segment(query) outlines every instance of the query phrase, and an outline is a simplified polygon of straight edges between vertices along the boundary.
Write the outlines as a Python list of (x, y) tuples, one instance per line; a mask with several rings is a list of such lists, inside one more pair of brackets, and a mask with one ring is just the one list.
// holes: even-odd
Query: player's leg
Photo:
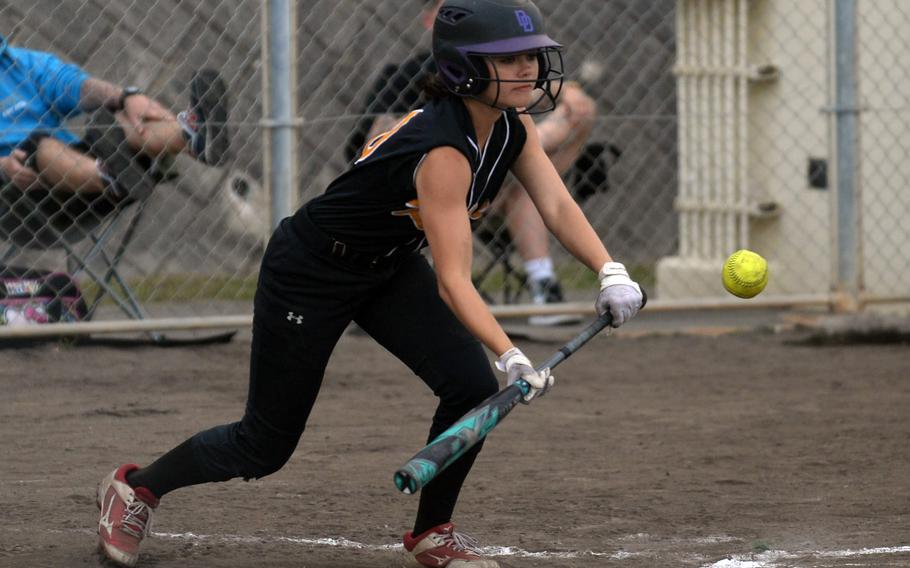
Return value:
[(275, 232), (265, 253), (255, 300), (248, 397), (244, 415), (240, 421), (216, 427), (196, 434), (159, 458), (147, 467), (123, 466), (107, 477), (99, 491), (99, 505), (102, 511), (99, 533), (103, 549), (108, 556), (128, 565), (137, 560), (139, 544), (145, 533), (135, 525), (136, 515), (129, 512), (131, 506), (142, 510), (144, 519), (148, 519), (161, 497), (181, 487), (242, 477), (247, 479), (264, 477), (280, 469), (294, 452), (320, 388), (326, 363), (338, 339), (350, 320), (353, 307), (369, 284), (307, 252), (304, 243), (290, 232), (286, 222)]
[[(435, 275), (423, 257), (415, 255), (406, 261), (396, 273), (355, 316), (355, 321), (368, 333), (405, 363), (429, 386), (439, 399), (428, 440), (432, 440), (468, 411), (498, 390), (498, 383), (483, 347), (463, 326), (439, 296)], [(422, 489), (414, 527), (405, 537), (405, 547), (418, 560), (429, 562), (430, 556), (438, 558), (458, 558), (474, 568), (495, 567), (497, 563), (483, 558), (454, 534), (451, 518), (462, 486), (480, 449), (479, 443)]]

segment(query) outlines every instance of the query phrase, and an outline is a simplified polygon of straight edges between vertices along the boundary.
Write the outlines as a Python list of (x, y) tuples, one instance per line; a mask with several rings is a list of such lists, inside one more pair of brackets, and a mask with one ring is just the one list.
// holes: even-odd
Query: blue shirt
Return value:
[(69, 117), (79, 113), (78, 105), (82, 84), (90, 76), (75, 65), (64, 62), (51, 54), (9, 46), (5, 38), (0, 35), (0, 157), (7, 155), (34, 130), (44, 130), (67, 144), (80, 140), (77, 136), (62, 127), (62, 123)]

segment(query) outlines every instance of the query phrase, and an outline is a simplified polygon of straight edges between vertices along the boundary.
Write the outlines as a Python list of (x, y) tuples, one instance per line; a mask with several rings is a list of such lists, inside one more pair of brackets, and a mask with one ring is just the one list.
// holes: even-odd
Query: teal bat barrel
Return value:
[(510, 386), (493, 395), (460, 419), (419, 452), (393, 475), (397, 489), (406, 494), (414, 494), (444, 469), (459, 458), (468, 450), (485, 437), (512, 409), (531, 388), (525, 380), (518, 380)]
[[(525, 381), (520, 379), (493, 395), (465, 415), (421, 450), (401, 468), (394, 473), (394, 481), (398, 490), (406, 494), (414, 494), (481, 440), (494, 428), (499, 424), (530, 390), (530, 385)], [(592, 323), (536, 369), (554, 368), (610, 324), (611, 318), (608, 313)]]

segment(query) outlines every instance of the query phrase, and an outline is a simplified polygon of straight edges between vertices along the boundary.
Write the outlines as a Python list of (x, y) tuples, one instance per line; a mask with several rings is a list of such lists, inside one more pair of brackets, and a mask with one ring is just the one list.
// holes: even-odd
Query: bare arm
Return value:
[(532, 119), (523, 115), (522, 120), (527, 132), (527, 139), (524, 148), (512, 168), (513, 173), (526, 190), (534, 203), (547, 227), (573, 256), (597, 273), (605, 263), (612, 260), (607, 250), (580, 208), (569, 193), (553, 164), (548, 157), (542, 146)]
[(466, 196), (470, 186), (471, 174), (467, 159), (452, 147), (441, 147), (432, 150), (419, 168), (416, 179), (422, 222), (434, 261), (440, 295), (467, 329), (498, 357), (513, 347), (512, 343), (504, 332), (475, 288), (471, 279), (472, 249), (471, 227), (466, 207)]
[(115, 110), (119, 110), (119, 100), (122, 93), (122, 88), (102, 80), (94, 78), (88, 78), (82, 84), (80, 92), (80, 107), (84, 110), (91, 111), (102, 107)]
[(87, 111), (92, 111), (102, 107), (117, 111), (122, 110), (127, 122), (142, 133), (142, 123), (170, 119), (172, 115), (157, 102), (143, 94), (136, 94), (127, 98), (124, 103), (124, 108), (120, 109), (120, 98), (123, 92), (122, 88), (101, 79), (90, 77), (83, 82), (80, 92), (80, 108)]

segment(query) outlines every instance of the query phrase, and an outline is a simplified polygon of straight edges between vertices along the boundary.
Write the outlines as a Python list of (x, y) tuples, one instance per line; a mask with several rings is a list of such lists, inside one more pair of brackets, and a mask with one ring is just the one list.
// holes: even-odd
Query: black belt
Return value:
[(391, 253), (383, 254), (357, 250), (343, 242), (323, 232), (311, 219), (305, 208), (291, 220), (291, 224), (300, 239), (316, 251), (341, 260), (346, 263), (361, 267), (378, 268), (394, 263), (406, 256), (411, 251), (403, 250), (396, 250)]

